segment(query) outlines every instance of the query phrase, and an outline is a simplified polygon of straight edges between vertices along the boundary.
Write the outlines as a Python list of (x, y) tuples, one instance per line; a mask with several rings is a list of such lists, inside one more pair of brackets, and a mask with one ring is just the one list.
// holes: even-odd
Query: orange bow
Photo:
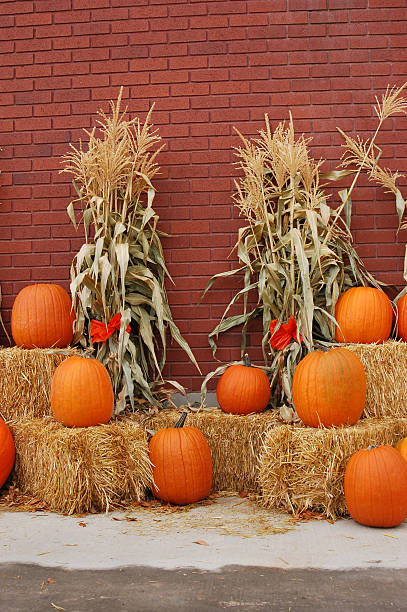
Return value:
[[(113, 316), (107, 324), (94, 319), (91, 320), (90, 332), (91, 338), (93, 342), (104, 342), (112, 335), (115, 330), (120, 331), (121, 314), (117, 312), (117, 314)], [(130, 333), (130, 323), (126, 329), (126, 333)]]
[(292, 339), (300, 343), (303, 341), (302, 335), (298, 333), (297, 328), (297, 324), (294, 316), (291, 315), (289, 318), (288, 323), (280, 325), (279, 329), (275, 332), (275, 328), (278, 322), (278, 319), (273, 319), (270, 324), (270, 331), (271, 335), (270, 342), (271, 347), (275, 349), (282, 350), (290, 343)]

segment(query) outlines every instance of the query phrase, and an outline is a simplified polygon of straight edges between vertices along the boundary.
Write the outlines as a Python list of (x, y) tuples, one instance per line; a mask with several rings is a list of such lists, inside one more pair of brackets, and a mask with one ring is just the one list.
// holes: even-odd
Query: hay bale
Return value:
[[(213, 486), (214, 490), (229, 491), (242, 491), (253, 492), (258, 490), (257, 476), (259, 451), (262, 445), (262, 437), (269, 428), (281, 424), (277, 411), (266, 411), (262, 413), (243, 416), (227, 414), (216, 408), (194, 412), (190, 412), (185, 423), (196, 427), (205, 435), (211, 450), (213, 465), (214, 477)], [(147, 429), (155, 430), (173, 426), (180, 417), (181, 409), (176, 410), (164, 410), (149, 418), (145, 419), (145, 414), (136, 416)]]
[(86, 512), (90, 510), (107, 511), (112, 503), (125, 501), (140, 501), (145, 499), (146, 492), (152, 483), (152, 471), (148, 456), (147, 434), (136, 423), (120, 420), (116, 420), (104, 425), (85, 428), (67, 428), (49, 417), (37, 418), (28, 418), (8, 423), (15, 439), (16, 457), (14, 476), (17, 485), (23, 492), (32, 494), (49, 505), (50, 509), (67, 514)]
[(343, 487), (344, 471), (348, 460), (353, 453), (370, 445), (388, 444), (393, 445), (401, 438), (407, 435), (407, 418), (392, 419), (388, 418), (376, 419), (366, 418), (349, 427), (335, 427), (327, 429), (318, 429), (301, 426), (282, 426), (271, 429), (264, 435), (264, 442), (259, 459), (258, 481), (260, 490), (259, 504), (267, 508), (283, 508), (295, 514), (307, 509), (323, 513), (334, 519), (347, 513), (344, 497)]
[(0, 349), (0, 413), (5, 420), (29, 417), (39, 417), (50, 414), (49, 391), (53, 374), (57, 366), (70, 355), (78, 354), (78, 350), (73, 348), (61, 349), (22, 349), (18, 347)]
[(382, 344), (347, 344), (346, 347), (357, 355), (365, 368), (367, 380), (367, 393), (364, 416), (371, 417), (407, 417), (407, 379), (405, 375), (407, 368), (407, 342), (391, 340)]

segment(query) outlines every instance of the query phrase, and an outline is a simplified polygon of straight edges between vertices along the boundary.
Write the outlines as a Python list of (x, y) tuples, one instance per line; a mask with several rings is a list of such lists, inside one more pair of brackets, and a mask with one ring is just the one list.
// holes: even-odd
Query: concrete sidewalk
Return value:
[(183, 568), (218, 571), (225, 566), (252, 566), (269, 568), (341, 570), (382, 568), (407, 569), (407, 522), (394, 529), (380, 529), (364, 527), (351, 520), (339, 520), (333, 523), (323, 520), (294, 524), (291, 517), (287, 514), (263, 510), (249, 500), (235, 497), (219, 497), (210, 505), (196, 507), (183, 512), (166, 513), (140, 507), (133, 511), (71, 517), (50, 513), (0, 512), (0, 563), (17, 564), (30, 564), (74, 570), (83, 569), (100, 570), (138, 566), (171, 570)]

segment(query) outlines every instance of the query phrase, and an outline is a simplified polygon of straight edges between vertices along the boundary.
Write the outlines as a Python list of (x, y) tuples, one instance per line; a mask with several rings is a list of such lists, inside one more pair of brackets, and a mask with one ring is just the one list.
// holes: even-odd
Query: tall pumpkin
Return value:
[(349, 513), (355, 521), (365, 525), (377, 527), (391, 527), (399, 525), (407, 516), (407, 463), (398, 451), (390, 446), (382, 445), (377, 447), (373, 446), (360, 450), (351, 456), (345, 470), (344, 485), (345, 500)]
[(68, 294), (61, 286), (54, 284), (36, 284), (25, 287), (21, 290), (14, 301), (11, 318), (11, 330), (14, 341), (19, 346), (26, 349), (55, 347), (62, 348), (68, 346), (72, 340), (74, 315), (71, 300)]
[(153, 465), (154, 495), (161, 500), (182, 505), (196, 502), (207, 497), (211, 491), (213, 474), (211, 453), (208, 443), (200, 430), (192, 426), (183, 427), (187, 414), (185, 410), (174, 427), (162, 429), (155, 433), (151, 439), (149, 445), (150, 460)]
[(294, 405), (298, 415), (305, 424), (311, 427), (351, 425), (357, 422), (361, 416), (363, 411), (366, 397), (366, 376), (362, 363), (354, 353), (343, 347), (336, 347), (326, 352), (320, 351), (311, 352), (301, 360), (294, 371), (292, 391)]
[(339, 326), (335, 328), (335, 338), (337, 342), (360, 343), (377, 343), (387, 341), (391, 331), (393, 314), (392, 305), (386, 294), (377, 288), (367, 287), (353, 287), (344, 292), (337, 301), (335, 309), (335, 317)]
[(56, 368), (52, 379), (50, 399), (52, 411), (56, 419), (66, 426), (75, 427), (84, 427), (107, 423), (112, 415), (113, 403), (113, 393), (111, 381), (108, 372), (101, 362), (96, 359), (90, 359), (78, 356), (70, 356)]
[(247, 353), (244, 360), (244, 365), (236, 364), (229, 366), (219, 379), (216, 390), (217, 398), (220, 407), (223, 411), (228, 413), (245, 415), (251, 413), (257, 413), (263, 411), (269, 402), (270, 396), (270, 383), (267, 376), (263, 370), (252, 366)]
[(403, 295), (396, 303), (397, 317), (397, 335), (401, 340), (407, 341), (407, 295)]
[(4, 420), (0, 418), (0, 488), (5, 483), (13, 467), (15, 458), (15, 447), (12, 435)]

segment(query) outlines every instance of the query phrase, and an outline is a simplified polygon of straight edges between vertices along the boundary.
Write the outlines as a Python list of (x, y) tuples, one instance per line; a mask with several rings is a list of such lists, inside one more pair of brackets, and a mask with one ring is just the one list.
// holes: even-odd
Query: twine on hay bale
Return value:
[(24, 349), (17, 347), (0, 349), (0, 413), (5, 420), (23, 417), (39, 417), (50, 414), (49, 391), (53, 374), (57, 366), (70, 355), (78, 354), (78, 350), (73, 348), (59, 349)]
[(268, 430), (264, 437), (264, 444), (260, 454), (258, 478), (260, 490), (259, 504), (267, 508), (283, 508), (295, 514), (307, 509), (321, 512), (334, 519), (347, 513), (343, 490), (344, 471), (348, 460), (353, 453), (370, 445), (388, 444), (393, 445), (400, 439), (407, 435), (407, 418), (384, 418), (380, 419), (366, 418), (349, 427), (335, 427), (327, 429), (320, 429), (297, 426), (284, 426)]
[[(262, 437), (269, 428), (281, 424), (278, 418), (278, 412), (269, 410), (262, 413), (243, 416), (227, 414), (216, 408), (189, 413), (185, 425), (194, 426), (201, 430), (207, 440), (211, 450), (213, 465), (213, 489), (225, 491), (243, 491), (252, 492), (258, 490), (257, 477), (259, 451), (262, 445)], [(143, 426), (152, 430), (174, 426), (181, 414), (181, 410), (166, 410), (146, 419), (142, 415), (137, 417), (143, 422)]]
[(407, 342), (391, 340), (381, 344), (349, 344), (343, 345), (356, 354), (361, 361), (365, 369), (367, 380), (367, 393), (364, 416), (371, 417), (407, 417), (407, 378), (405, 374), (407, 370)]
[(134, 423), (121, 420), (113, 421), (105, 425), (85, 428), (66, 428), (49, 416), (37, 419), (28, 418), (8, 423), (15, 439), (16, 457), (14, 476), (16, 483), (21, 490), (37, 497), (49, 505), (52, 510), (68, 514), (86, 512), (92, 509), (106, 512), (111, 504), (124, 501), (142, 501), (152, 483), (152, 471), (148, 456), (147, 438), (145, 431)]

